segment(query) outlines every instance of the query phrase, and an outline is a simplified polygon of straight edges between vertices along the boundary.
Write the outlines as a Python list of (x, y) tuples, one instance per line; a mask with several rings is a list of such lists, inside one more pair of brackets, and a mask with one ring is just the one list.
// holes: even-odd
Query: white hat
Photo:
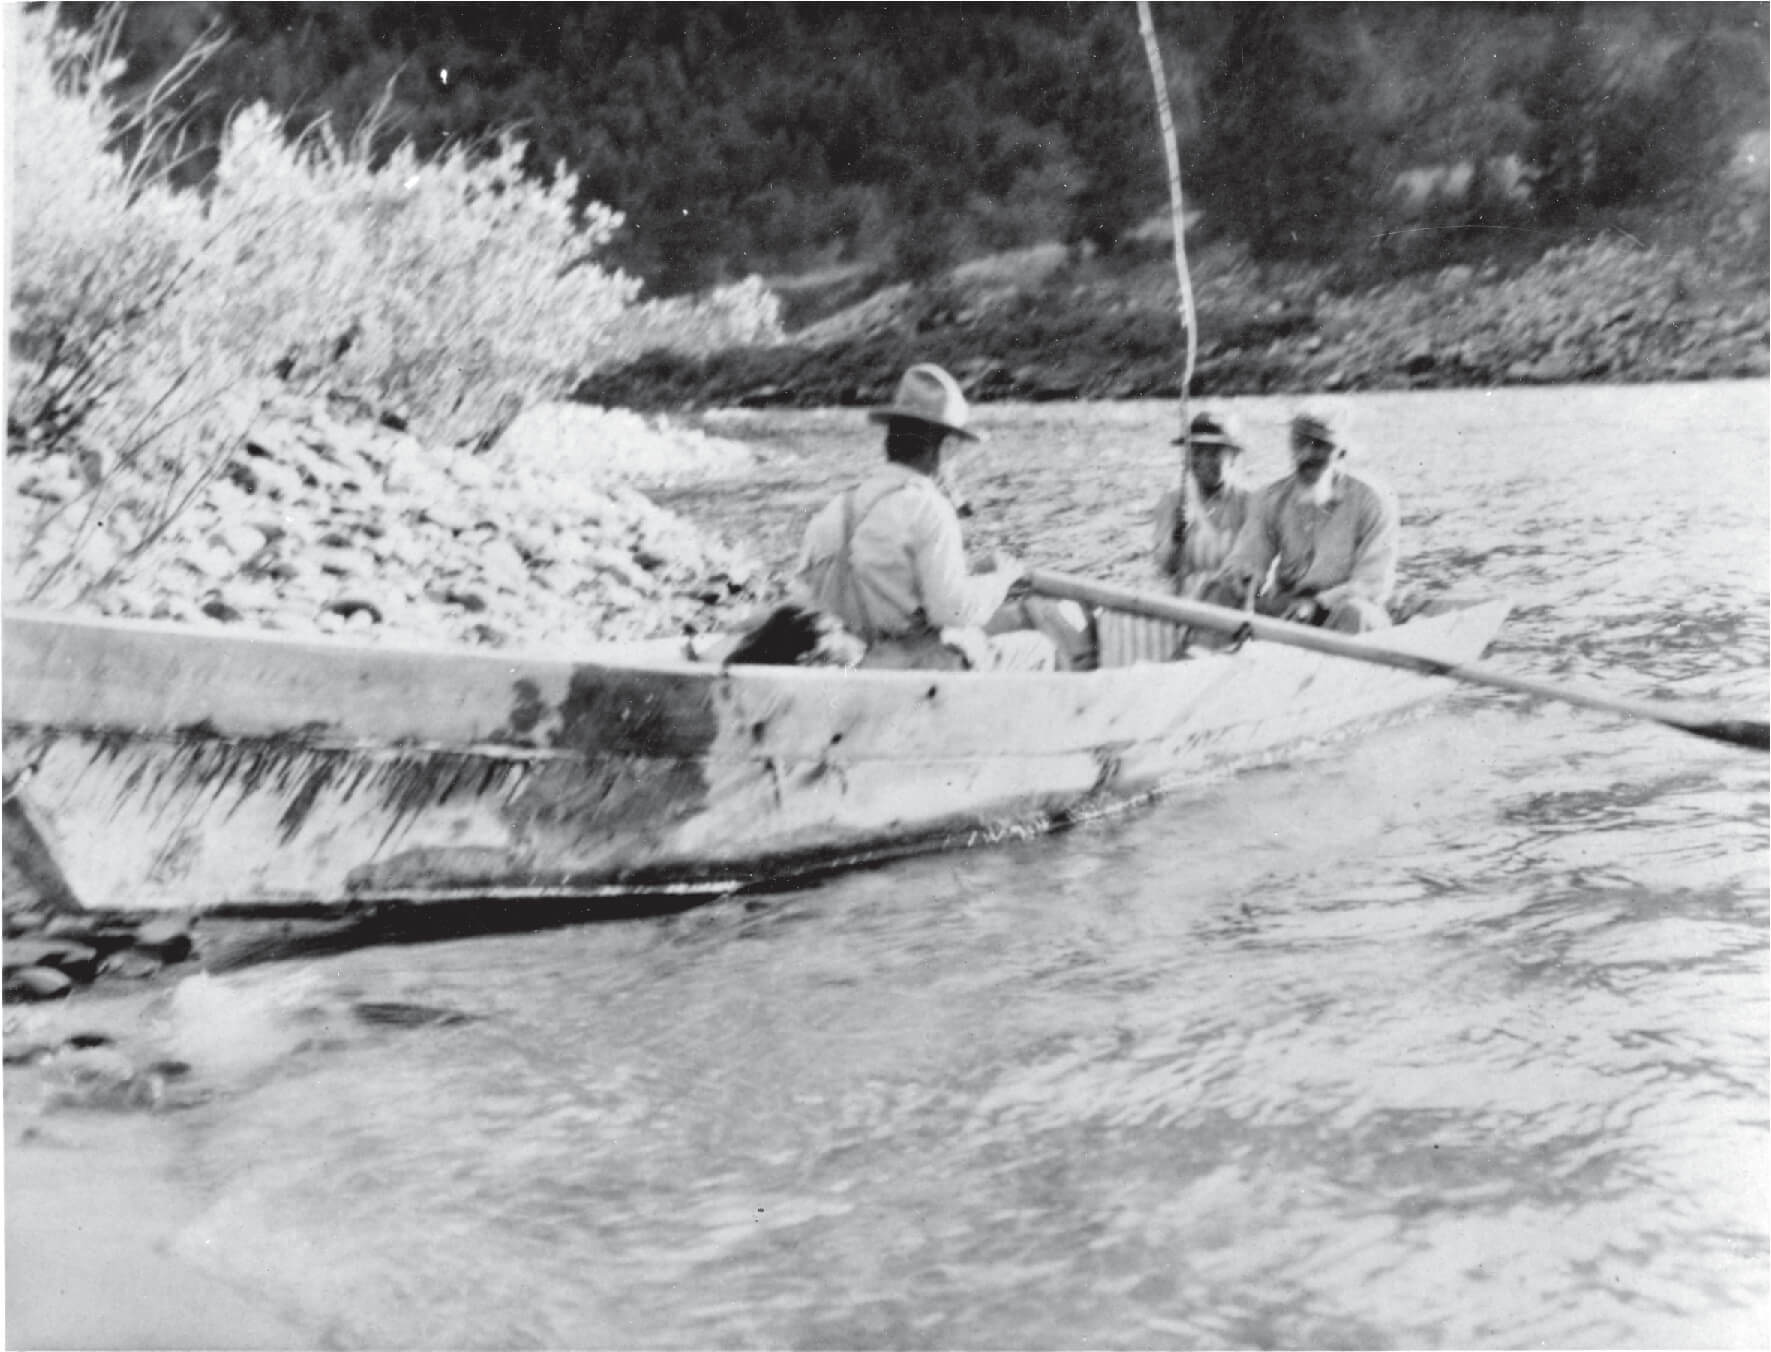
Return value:
[(932, 424), (964, 439), (976, 441), (981, 439), (978, 434), (968, 431), (969, 407), (956, 380), (940, 366), (925, 363), (912, 366), (905, 372), (898, 385), (891, 405), (869, 411), (868, 417), (874, 422), (886, 422), (894, 418), (908, 418)]

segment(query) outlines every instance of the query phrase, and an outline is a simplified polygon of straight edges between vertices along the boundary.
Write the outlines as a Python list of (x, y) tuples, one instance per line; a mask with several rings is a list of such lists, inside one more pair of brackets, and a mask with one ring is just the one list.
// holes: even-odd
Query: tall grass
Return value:
[(130, 121), (112, 92), (122, 69), (102, 29), (81, 35), (57, 26), (54, 10), (8, 7), (14, 84), (10, 360), (8, 364), (8, 480), (28, 479), (44, 508), (22, 516), (10, 510), (8, 552), (29, 574), (25, 593), (43, 599), (69, 561), (43, 552), (109, 551), (102, 567), (82, 567), (84, 593), (112, 582), (157, 541), (221, 465), (270, 397), (340, 392), (400, 416), (426, 442), (484, 445), (527, 404), (564, 396), (589, 369), (641, 347), (766, 339), (780, 332), (774, 299), (751, 283), (694, 304), (640, 304), (641, 282), (597, 262), (623, 219), (607, 205), (575, 206), (579, 183), (561, 164), (548, 183), (521, 174), (524, 144), (512, 138), (420, 159), (408, 144), (377, 158), (370, 125), (346, 137), (323, 123), (295, 140), (263, 104), (239, 109), (225, 131), (213, 177), (201, 191), (174, 188), (167, 171), (178, 130), (164, 83)]

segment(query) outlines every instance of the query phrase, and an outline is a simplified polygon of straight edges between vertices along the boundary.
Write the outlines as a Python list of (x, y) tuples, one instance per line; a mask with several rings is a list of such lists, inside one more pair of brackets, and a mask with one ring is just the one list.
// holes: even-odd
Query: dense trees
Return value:
[(1286, 7), (1256, 4), (1237, 7), (1229, 32), (1208, 69), (1203, 98), (1212, 111), (1212, 131), (1199, 158), (1201, 198), (1210, 214), (1234, 224), (1257, 254), (1314, 253), (1333, 247), (1366, 206), (1375, 177), (1370, 164), (1372, 144), (1386, 133), (1365, 104), (1358, 58), (1348, 50), (1345, 14), (1315, 6), (1299, 15)]
[[(626, 213), (614, 258), (665, 293), (750, 273), (857, 260), (924, 275), (970, 253), (1055, 238), (1111, 249), (1165, 200), (1154, 115), (1131, 4), (743, 4), (205, 3), (134, 5), (124, 23), (130, 87), (142, 92), (210, 24), (232, 39), (193, 88), (189, 125), (198, 146), (237, 105), (266, 97), (296, 131), (325, 115), (345, 132), (370, 120), (387, 145), (408, 137), (424, 152), (516, 130), (533, 174), (577, 173), (583, 196)], [(1216, 229), (1244, 238), (1257, 254), (1321, 253), (1394, 223), (1403, 207), (1391, 190), (1404, 170), (1467, 162), (1463, 196), (1528, 192), (1519, 205), (1552, 218), (1659, 193), (1712, 168), (1740, 130), (1765, 121), (1766, 4), (1321, 4), (1157, 5), (1191, 196)], [(68, 4), (67, 18), (89, 23), (102, 6)], [(1506, 160), (1521, 170), (1497, 190), (1493, 167)]]

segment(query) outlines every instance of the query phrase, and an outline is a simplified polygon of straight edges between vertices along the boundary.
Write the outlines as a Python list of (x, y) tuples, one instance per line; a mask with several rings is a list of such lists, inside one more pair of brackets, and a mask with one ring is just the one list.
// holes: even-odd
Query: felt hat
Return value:
[(1193, 416), (1187, 430), (1173, 441), (1176, 446), (1190, 444), (1197, 448), (1213, 446), (1234, 452), (1241, 452), (1243, 447), (1239, 430), (1230, 416), (1203, 411)]
[(1292, 418), (1290, 427), (1293, 441), (1304, 440), (1344, 450), (1348, 447), (1348, 425), (1344, 415), (1317, 407), (1298, 410)]
[(906, 418), (928, 423), (969, 441), (981, 440), (979, 435), (968, 430), (969, 407), (957, 381), (940, 366), (925, 363), (911, 366), (899, 380), (891, 405), (871, 410), (868, 415), (872, 421), (884, 423), (896, 418)]

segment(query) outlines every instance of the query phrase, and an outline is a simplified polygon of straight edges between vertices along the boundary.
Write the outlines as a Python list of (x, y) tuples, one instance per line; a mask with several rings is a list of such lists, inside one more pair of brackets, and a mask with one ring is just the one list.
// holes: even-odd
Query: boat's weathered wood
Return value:
[[(1391, 713), (1431, 692), (1431, 684), (1288, 650), (1061, 676), (698, 666), (666, 644), (592, 648), (577, 658), (393, 647), (192, 630), (176, 626), (7, 614), (3, 641), (7, 787), (80, 901), (107, 910), (305, 907), (380, 900), (607, 895), (637, 889), (717, 890), (856, 858), (1048, 826)], [(1450, 659), (1479, 653), (1505, 615), (1499, 603), (1428, 621), (1414, 640)]]

